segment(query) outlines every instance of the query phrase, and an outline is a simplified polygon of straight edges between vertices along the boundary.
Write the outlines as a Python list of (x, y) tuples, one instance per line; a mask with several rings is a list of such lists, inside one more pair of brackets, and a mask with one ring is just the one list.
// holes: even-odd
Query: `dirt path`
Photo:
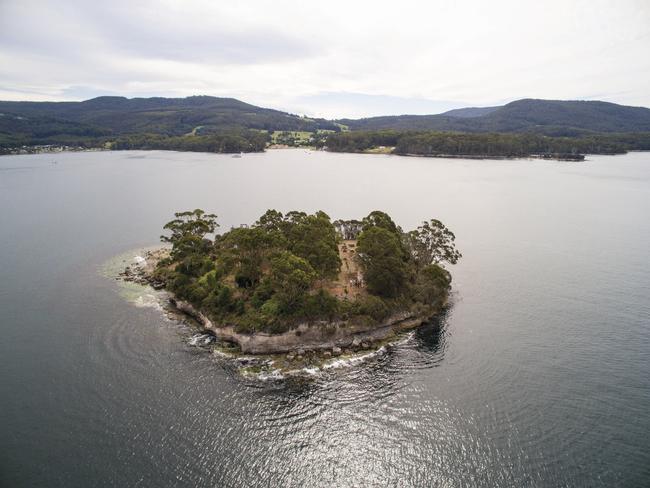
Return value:
[(365, 294), (365, 288), (363, 284), (362, 275), (359, 265), (356, 249), (357, 244), (357, 240), (344, 240), (338, 246), (340, 259), (342, 263), (340, 271), (337, 279), (330, 283), (327, 288), (330, 293), (341, 299), (355, 299), (359, 296)]

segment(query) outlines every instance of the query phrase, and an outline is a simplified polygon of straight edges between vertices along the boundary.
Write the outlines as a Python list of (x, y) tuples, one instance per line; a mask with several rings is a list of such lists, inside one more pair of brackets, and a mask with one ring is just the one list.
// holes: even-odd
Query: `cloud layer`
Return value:
[(559, 1), (531, 2), (519, 0), (487, 2), (477, 0), (376, 2), (307, 2), (135, 1), (90, 2), (77, 0), (0, 0), (0, 99), (44, 100), (83, 99), (102, 94), (121, 94), (127, 96), (182, 96), (200, 94), (235, 97), (253, 103), (311, 115), (353, 117), (389, 113), (430, 113), (465, 105), (491, 105), (523, 97), (563, 99), (602, 99), (626, 104), (650, 106), (650, 3), (646, 1)]

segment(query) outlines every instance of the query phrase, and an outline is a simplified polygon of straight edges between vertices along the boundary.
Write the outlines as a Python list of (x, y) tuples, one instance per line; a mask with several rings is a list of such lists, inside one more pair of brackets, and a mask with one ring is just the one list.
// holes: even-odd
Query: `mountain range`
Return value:
[(177, 136), (187, 134), (208, 134), (236, 128), (267, 130), (308, 131), (312, 132), (321, 129), (338, 130), (338, 126), (332, 122), (321, 119), (311, 119), (271, 109), (258, 107), (235, 99), (204, 96), (195, 96), (184, 98), (138, 98), (128, 99), (124, 97), (104, 96), (80, 102), (24, 102), (0, 101), (0, 134), (31, 136), (37, 138), (68, 135), (79, 136), (117, 135), (145, 133)]
[(530, 133), (554, 136), (581, 136), (599, 133), (627, 133), (650, 132), (650, 108), (634, 107), (599, 101), (573, 101), (522, 99), (498, 107), (471, 107), (452, 110), (442, 114), (430, 115), (405, 115), (333, 120), (306, 117), (252, 105), (232, 98), (220, 98), (208, 96), (195, 96), (184, 98), (132, 98), (106, 96), (79, 102), (24, 102), (0, 101), (0, 144), (6, 145), (11, 143), (38, 144), (90, 138), (106, 138), (134, 134), (155, 134), (167, 136), (206, 135), (232, 130), (250, 129), (272, 131), (333, 131), (348, 130), (451, 131), (473, 133)]

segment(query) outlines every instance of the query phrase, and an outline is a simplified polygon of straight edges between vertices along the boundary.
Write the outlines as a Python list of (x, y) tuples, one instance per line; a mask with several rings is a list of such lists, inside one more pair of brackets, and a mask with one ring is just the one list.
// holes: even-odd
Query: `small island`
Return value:
[(444, 265), (456, 263), (461, 256), (454, 246), (455, 235), (438, 220), (431, 220), (406, 233), (384, 212), (374, 211), (361, 220), (332, 220), (322, 211), (311, 214), (294, 210), (284, 214), (270, 209), (252, 225), (242, 225), (219, 235), (216, 215), (197, 210), (175, 213), (175, 218), (163, 227), (169, 233), (160, 238), (171, 246), (152, 253), (140, 277), (155, 288), (167, 290), (174, 307), (196, 319), (204, 330), (218, 339), (236, 345), (244, 354), (285, 354), (289, 360), (316, 353), (329, 357), (361, 349), (371, 349), (389, 340), (401, 331), (417, 327), (441, 312), (446, 304), (451, 285), (451, 275)]

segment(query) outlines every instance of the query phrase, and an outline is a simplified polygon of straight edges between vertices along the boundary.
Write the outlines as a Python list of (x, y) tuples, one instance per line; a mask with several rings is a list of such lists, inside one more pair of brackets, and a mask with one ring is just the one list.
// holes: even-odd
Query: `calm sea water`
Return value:
[[(163, 152), (114, 152), (0, 157), (0, 485), (4, 487), (381, 486), (605, 487), (650, 485), (650, 153), (591, 158), (583, 163), (524, 161), (473, 161), (279, 151), (234, 158), (222, 155)], [(385, 355), (354, 368), (331, 371), (308, 382), (262, 382), (243, 379), (221, 360), (186, 343), (183, 329), (153, 308), (137, 308), (122, 298), (118, 284), (101, 273), (103, 264), (117, 254), (154, 243), (174, 211), (198, 207), (218, 213), (222, 228), (254, 220), (268, 208), (324, 210), (333, 218), (360, 218), (374, 209), (386, 210), (406, 230), (431, 217), (442, 219), (455, 233), (464, 258), (454, 269), (454, 300), (446, 315)]]

